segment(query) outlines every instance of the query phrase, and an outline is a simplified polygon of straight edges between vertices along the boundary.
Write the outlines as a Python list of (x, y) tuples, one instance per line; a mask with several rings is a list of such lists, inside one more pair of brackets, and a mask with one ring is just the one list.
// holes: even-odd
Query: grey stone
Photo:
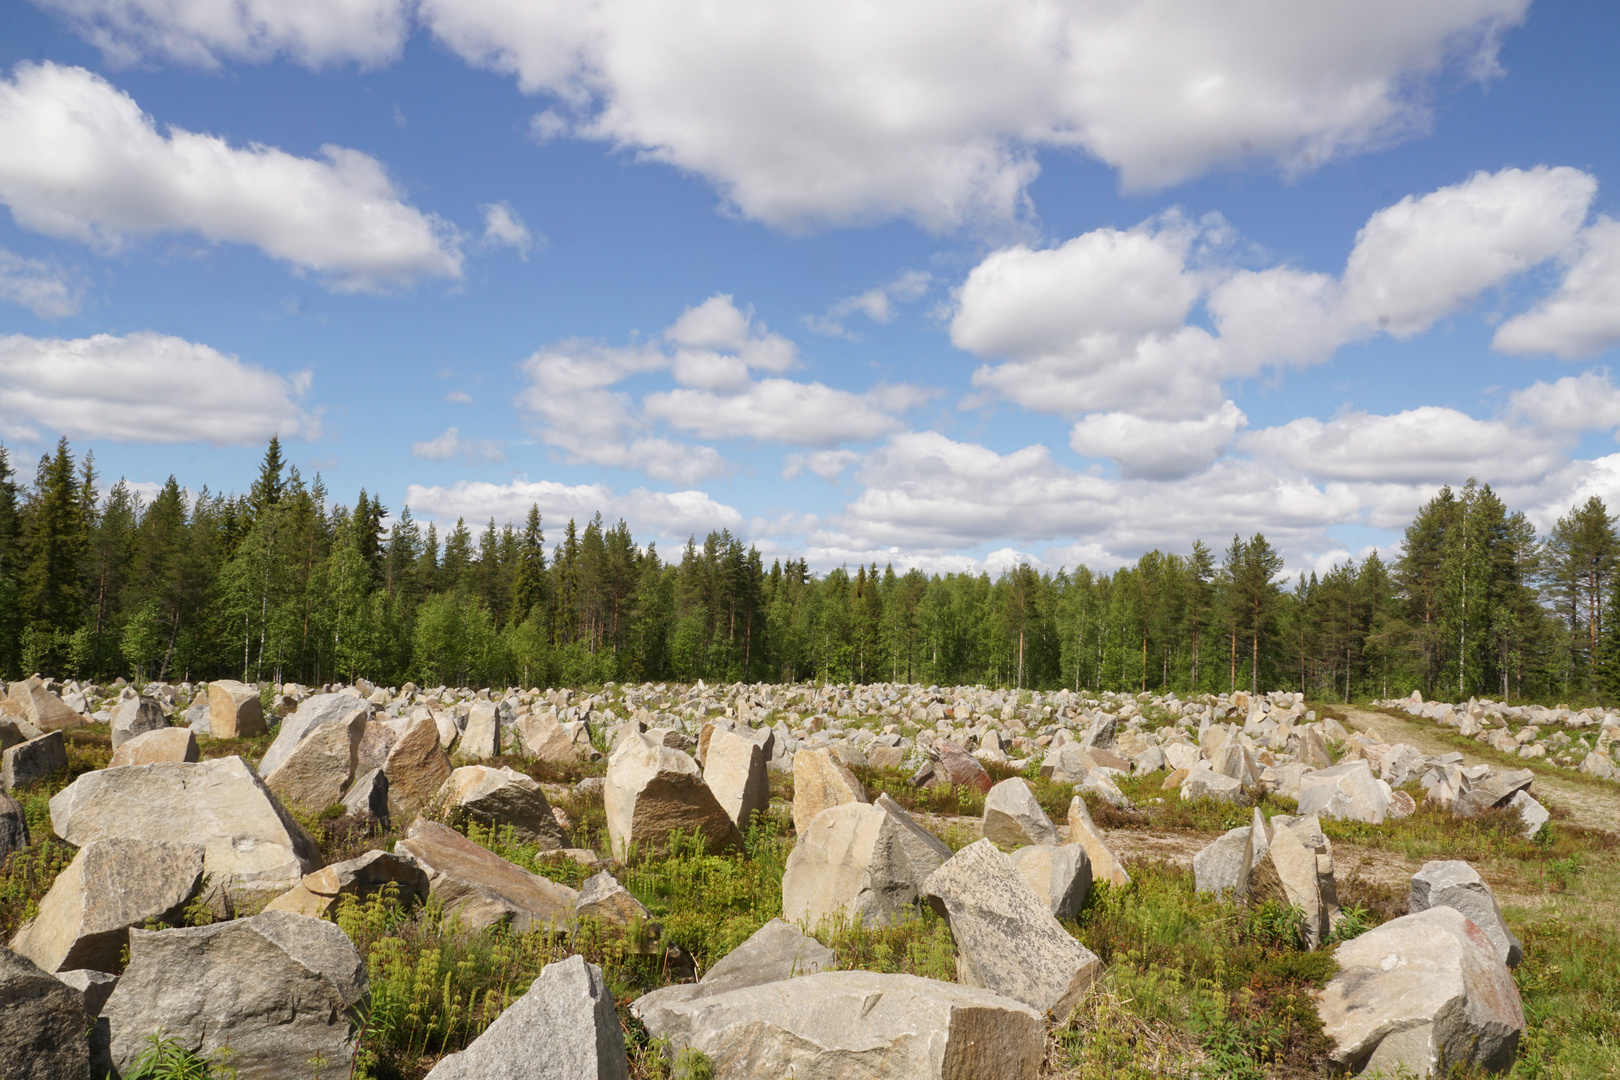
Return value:
[(1332, 1059), (1353, 1069), (1393, 1075), (1404, 1069), (1419, 1077), (1442, 1076), (1461, 1066), (1505, 1071), (1513, 1062), (1524, 1019), (1518, 991), (1494, 944), (1481, 928), (1453, 907), (1434, 907), (1390, 921), (1338, 946), (1334, 954), (1341, 970), (1319, 994), (1318, 1007), (1326, 1035), (1335, 1043)]
[(0, 1075), (12, 1080), (86, 1080), (90, 1071), (84, 995), (11, 950), (0, 947)]
[(576, 912), (582, 918), (595, 918), (606, 924), (623, 927), (639, 924), (651, 927), (656, 926), (646, 908), (610, 872), (602, 871), (589, 878), (583, 883), (576, 904)]
[(1247, 899), (1249, 891), (1249, 882), (1253, 859), (1252, 826), (1244, 826), (1230, 830), (1195, 854), (1193, 860), (1196, 891), (1239, 900)]
[(738, 733), (722, 730), (712, 732), (704, 760), (703, 775), (705, 782), (722, 808), (740, 831), (746, 832), (755, 814), (763, 813), (768, 808), (770, 793), (766, 762), (768, 755), (759, 743)]
[(299, 744), (318, 728), (326, 724), (343, 722), (358, 711), (365, 715), (369, 714), (371, 708), (364, 699), (349, 693), (316, 694), (303, 701), (295, 712), (283, 719), (275, 739), (259, 765), (260, 774), (268, 777), (288, 759)]
[(1010, 857), (1015, 869), (1057, 919), (1074, 919), (1084, 906), (1089, 895), (1092, 878), (1090, 862), (1084, 848), (1078, 844), (1055, 845), (1043, 844), (1023, 847), (1011, 853)]
[(510, 826), (519, 842), (536, 845), (540, 851), (554, 851), (570, 846), (569, 837), (558, 822), (539, 784), (530, 777), (509, 768), (479, 765), (455, 768), (437, 796), (437, 800), (454, 812), (496, 831)]
[(24, 810), (20, 803), (5, 794), (0, 794), (0, 864), (12, 852), (21, 850), (29, 845), (30, 839)]
[(22, 717), (0, 712), (0, 751), (41, 736), (44, 732)]
[(420, 863), (406, 851), (388, 852), (373, 850), (352, 859), (333, 864), (305, 876), (299, 885), (271, 901), (266, 907), (266, 911), (285, 911), (317, 918), (329, 916), (336, 911), (343, 895), (349, 895), (363, 899), (392, 884), (402, 905), (407, 907), (414, 901), (426, 902), (430, 889), (428, 875)]
[(444, 1057), (428, 1075), (429, 1080), (627, 1080), (628, 1070), (623, 1030), (615, 1012), (613, 999), (598, 968), (577, 955), (547, 965), (525, 994), (502, 1013), (466, 1050)]
[(1382, 825), (1389, 811), (1389, 792), (1373, 774), (1369, 763), (1364, 759), (1357, 759), (1305, 774), (1300, 778), (1299, 813), (1303, 816), (1327, 817)]
[(1239, 781), (1214, 770), (1208, 761), (1200, 761), (1190, 769), (1180, 786), (1180, 795), (1183, 800), (1192, 801), (1202, 798), (1209, 798), (1219, 801), (1238, 802), (1242, 795), (1242, 786)]
[(1523, 823), (1523, 837), (1534, 838), (1550, 820), (1550, 812), (1526, 791), (1521, 789), (1515, 792), (1506, 804), (1518, 811)]
[(813, 928), (825, 921), (859, 916), (867, 925), (891, 923), (910, 911), (919, 898), (923, 881), (939, 865), (937, 849), (930, 849), (915, 833), (916, 824), (884, 807), (854, 802), (834, 806), (818, 814), (790, 852), (782, 882), (784, 919)]
[(161, 729), (149, 731), (131, 737), (115, 750), (109, 763), (110, 768), (166, 762), (196, 762), (199, 758), (199, 749), (193, 732), (187, 728), (166, 727)]
[(659, 1011), (648, 1026), (654, 1036), (668, 1038), (675, 1047), (693, 1046), (711, 1059), (716, 1080), (751, 1080), (768, 1077), (826, 1080), (1035, 1080), (1044, 1053), (1045, 1025), (1036, 1009), (985, 990), (911, 976), (857, 971), (826, 971), (671, 1005)]
[(1014, 868), (1010, 860), (986, 838), (959, 851), (928, 879), (924, 890), (935, 910), (946, 919), (957, 948), (957, 980), (965, 985), (986, 988), (1064, 1020), (1100, 974), (1101, 960), (1066, 932)]
[(567, 933), (573, 925), (578, 897), (577, 891), (532, 873), (475, 844), (446, 826), (419, 818), (411, 826), (407, 837), (395, 846), (416, 859), (429, 874), (430, 898), (440, 904), (446, 919), (474, 932), (502, 923), (519, 932), (548, 928)]
[(667, 846), (670, 836), (677, 831), (702, 838), (709, 852), (738, 848), (743, 840), (735, 825), (703, 781), (697, 763), (686, 753), (663, 745), (650, 735), (631, 731), (622, 736), (609, 759), (604, 794), (609, 835), (615, 856), (624, 860), (632, 849), (643, 852), (661, 851)]
[(215, 738), (250, 738), (264, 733), (268, 730), (259, 693), (255, 687), (235, 680), (218, 680), (208, 685), (208, 699), (210, 711), (209, 732)]
[(1000, 845), (1014, 847), (1031, 844), (1056, 844), (1059, 838), (1055, 826), (1039, 804), (1028, 781), (1020, 777), (1013, 777), (995, 784), (986, 796), (982, 823), (983, 835)]
[(316, 726), (284, 756), (273, 770), (263, 772), (266, 786), (286, 805), (315, 815), (338, 803), (354, 775), (360, 742), (366, 723), (363, 713), (356, 711), (344, 718)]
[(319, 1056), (334, 1076), (346, 1071), (358, 1041), (350, 1010), (364, 1003), (369, 993), (365, 965), (346, 936), (333, 923), (283, 912), (266, 912), (256, 916), (194, 928), (130, 932), (130, 961), (101, 1013), (109, 1025), (109, 1054), (116, 1068), (126, 1070), (147, 1047), (147, 1036), (158, 1030), (206, 1059), (229, 1045), (238, 1080), (307, 1080), (311, 1060)]
[(873, 804), (887, 813), (897, 828), (892, 834), (892, 842), (910, 868), (910, 876), (919, 889), (928, 876), (953, 854), (949, 846), (916, 821), (910, 814), (886, 793), (881, 793)]
[(385, 825), (390, 821), (387, 796), (388, 788), (387, 778), (381, 769), (373, 769), (356, 778), (343, 798), (342, 803), (349, 814), (374, 820)]
[(157, 700), (143, 696), (136, 696), (122, 700), (114, 711), (110, 725), (112, 744), (115, 751), (129, 740), (141, 734), (166, 728), (168, 723)]
[(1081, 845), (1085, 849), (1091, 868), (1092, 882), (1108, 882), (1112, 887), (1121, 888), (1131, 883), (1131, 878), (1119, 860), (1107, 846), (1101, 832), (1091, 818), (1084, 799), (1077, 795), (1072, 798), (1067, 817), (1069, 843)]
[(1506, 805), (1518, 792), (1528, 789), (1534, 781), (1534, 773), (1528, 769), (1493, 771), (1487, 775), (1473, 779), (1456, 799), (1452, 810), (1462, 816), (1472, 816), (1486, 809)]
[(114, 972), (128, 939), (128, 930), (151, 919), (172, 919), (197, 890), (204, 870), (204, 850), (200, 845), (133, 839), (105, 839), (86, 842), (40, 901), (36, 917), (21, 928), (10, 943), (11, 948), (51, 972), (85, 968)]
[(93, 1018), (98, 1016), (117, 983), (119, 976), (102, 971), (87, 969), (76, 969), (54, 973), (59, 980), (83, 994), (83, 1005), (86, 1018)]
[(0, 783), (6, 791), (12, 791), (29, 785), (67, 768), (68, 763), (62, 731), (58, 729), (24, 743), (11, 747), (0, 753)]
[(205, 848), (205, 871), (213, 877), (213, 886), (239, 898), (273, 896), (285, 891), (318, 866), (318, 849), (313, 839), (285, 810), (252, 769), (239, 756), (193, 763), (170, 762), (102, 770), (83, 774), (50, 800), (52, 826), (59, 837), (81, 847), (94, 839), (121, 838), (168, 841), (180, 836)]
[(21, 708), (24, 718), (42, 733), (82, 724), (86, 718), (69, 706), (55, 693), (48, 689), (38, 677), (32, 677), (24, 681), (10, 684), (8, 697)]
[(1409, 913), (1415, 913), (1439, 906), (1453, 907), (1472, 920), (1495, 944), (1502, 960), (1510, 967), (1517, 967), (1523, 956), (1522, 944), (1507, 926), (1491, 890), (1471, 865), (1461, 860), (1427, 862), (1411, 880), (1409, 890)]
[(793, 756), (794, 797), (792, 815), (795, 832), (801, 835), (808, 829), (812, 820), (823, 810), (846, 803), (868, 803), (868, 797), (860, 782), (849, 769), (825, 749), (805, 748), (797, 751)]
[(427, 804), (440, 789), (452, 771), (449, 758), (441, 746), (437, 724), (431, 715), (413, 720), (389, 753), (384, 772), (388, 782), (387, 793), (389, 817), (395, 821), (406, 821)]
[(464, 758), (481, 760), (496, 757), (500, 752), (500, 729), (498, 709), (495, 703), (490, 701), (474, 701), (469, 711), (466, 725), (457, 744), (457, 753)]

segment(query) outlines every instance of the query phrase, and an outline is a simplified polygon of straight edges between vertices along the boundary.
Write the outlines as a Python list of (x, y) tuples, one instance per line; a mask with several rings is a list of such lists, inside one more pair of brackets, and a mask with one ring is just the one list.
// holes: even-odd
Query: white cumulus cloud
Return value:
[(788, 229), (907, 216), (934, 230), (1020, 214), (1043, 147), (1081, 148), (1117, 168), (1126, 187), (1168, 185), (1221, 166), (1259, 160), (1293, 173), (1421, 131), (1428, 122), (1422, 84), (1452, 59), (1481, 76), (1492, 73), (1499, 32), (1522, 19), (1529, 0), (1446, 0), (1418, 5), (1391, 0), (1333, 0), (1302, 7), (1287, 0), (1262, 0), (1237, 7), (1182, 0), (1127, 6), (1103, 0), (1041, 0), (1012, 6), (980, 0), (944, 4), (907, 0), (876, 6), (847, 0), (765, 7), (734, 0), (692, 8), (624, 0), (585, 5), (516, 4), (506, 0), (425, 0), (421, 15), (439, 37), (470, 62), (513, 74), (524, 91), (552, 93), (574, 113), (573, 129), (708, 177), (739, 212)]
[(26, 258), (0, 247), (0, 298), (27, 308), (40, 318), (62, 318), (74, 314), (78, 308), (83, 285), (58, 268), (40, 260)]
[(1568, 360), (1595, 354), (1620, 344), (1620, 222), (1602, 215), (1582, 235), (1571, 253), (1564, 278), (1555, 292), (1530, 310), (1504, 323), (1494, 336), (1493, 347), (1500, 351), (1518, 354), (1546, 353)]
[(521, 523), (531, 505), (537, 505), (549, 529), (558, 530), (569, 518), (585, 523), (599, 510), (608, 521), (623, 517), (638, 537), (650, 533), (660, 538), (681, 540), (717, 529), (740, 530), (744, 518), (734, 507), (718, 502), (702, 491), (653, 492), (639, 487), (621, 495), (602, 484), (573, 485), (521, 479), (505, 484), (461, 481), (449, 486), (408, 485), (406, 500), (415, 513), (445, 521), (459, 519)]
[(0, 337), (0, 423), (11, 437), (39, 438), (46, 430), (79, 439), (158, 444), (197, 441), (220, 445), (253, 445), (277, 433), (286, 438), (314, 438), (320, 433), (319, 419), (300, 405), (312, 381), (308, 371), (287, 378), (201, 344), (145, 331), (121, 337), (101, 335), (80, 339), (40, 339), (16, 335)]
[(1243, 412), (1228, 399), (1210, 416), (1187, 420), (1163, 420), (1139, 417), (1125, 412), (1098, 413), (1084, 417), (1071, 429), (1070, 447), (1086, 457), (1114, 459), (1124, 478), (1176, 478), (1204, 470), (1231, 446), (1237, 431), (1248, 422)]
[(452, 426), (440, 435), (430, 440), (412, 442), (412, 455), (427, 460), (440, 462), (458, 458), (469, 462), (484, 461), (502, 461), (505, 455), (502, 443), (497, 440), (472, 439), (463, 436), (457, 427)]
[(34, 0), (40, 6), (61, 15), (115, 64), (127, 65), (143, 61), (165, 61), (211, 68), (226, 60), (266, 61), (281, 55), (315, 68), (351, 60), (370, 67), (398, 58), (409, 27), (409, 5), (401, 0), (323, 0), (316, 2), (277, 0)]
[(505, 246), (514, 248), (525, 262), (534, 243), (534, 238), (520, 216), (507, 202), (485, 204), (482, 208), (485, 220), (484, 243), (489, 246)]
[(212, 242), (244, 243), (329, 281), (336, 289), (370, 291), (408, 285), (424, 277), (460, 277), (462, 257), (454, 230), (441, 220), (409, 206), (376, 160), (356, 150), (324, 146), (321, 160), (301, 158), (264, 145), (234, 146), (221, 138), (170, 127), (165, 136), (131, 97), (84, 68), (24, 63), (0, 87), (0, 197), (20, 227), (114, 251), (129, 238), (162, 233), (194, 234)]

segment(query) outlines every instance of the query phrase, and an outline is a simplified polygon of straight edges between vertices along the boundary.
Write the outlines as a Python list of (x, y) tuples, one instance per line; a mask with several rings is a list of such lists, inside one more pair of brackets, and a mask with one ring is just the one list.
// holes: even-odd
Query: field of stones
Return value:
[(83, 685), (32, 677), (0, 699), (0, 1078), (661, 1078), (928, 1078), (1620, 1076), (1620, 787), (1613, 768), (1620, 713), (1405, 698), (1356, 707), (1306, 702), (1298, 695), (1140, 696), (903, 685), (638, 685), (569, 690), (214, 684)]

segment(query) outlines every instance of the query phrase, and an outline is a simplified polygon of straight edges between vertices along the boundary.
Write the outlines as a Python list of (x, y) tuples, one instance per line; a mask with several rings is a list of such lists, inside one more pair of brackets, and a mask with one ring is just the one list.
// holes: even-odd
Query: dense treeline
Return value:
[(879, 681), (1193, 692), (1290, 687), (1333, 698), (1387, 696), (1420, 688), (1428, 696), (1607, 697), (1620, 687), (1620, 594), (1612, 582), (1620, 541), (1601, 499), (1576, 507), (1542, 540), (1521, 513), (1509, 513), (1488, 485), (1441, 489), (1406, 530), (1401, 558), (1389, 566), (1376, 555), (1280, 583), (1282, 558), (1261, 535), (1234, 539), (1219, 553), (1196, 541), (1185, 555), (1153, 551), (1110, 575), (1083, 568), (1043, 574), (1021, 564), (1000, 575), (928, 575), (872, 565), (813, 577), (803, 560), (772, 563), (723, 530), (666, 557), (652, 544), (636, 545), (625, 524), (567, 522), (550, 548), (537, 508), (519, 525), (489, 522), (476, 533), (461, 521), (444, 537), (362, 490), (352, 506), (331, 506), (319, 476), (308, 484), (272, 440), (248, 494), (185, 493), (174, 477), (147, 503), (121, 481), (102, 495), (91, 454), (76, 462), (66, 439), (40, 460), (32, 486), (19, 483), (0, 448), (0, 668), (8, 675), (37, 671), (97, 678), (236, 678), (317, 683), (355, 677), (434, 684), (578, 684), (616, 680)]

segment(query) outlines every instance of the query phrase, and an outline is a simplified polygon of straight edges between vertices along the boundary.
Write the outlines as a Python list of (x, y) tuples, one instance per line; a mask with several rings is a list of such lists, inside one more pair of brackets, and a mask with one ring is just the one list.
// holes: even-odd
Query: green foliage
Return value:
[(176, 1040), (159, 1032), (146, 1037), (147, 1047), (123, 1075), (124, 1080), (234, 1080), (238, 1071), (229, 1063), (233, 1055), (228, 1049), (220, 1050), (210, 1058), (205, 1058), (187, 1049)]

